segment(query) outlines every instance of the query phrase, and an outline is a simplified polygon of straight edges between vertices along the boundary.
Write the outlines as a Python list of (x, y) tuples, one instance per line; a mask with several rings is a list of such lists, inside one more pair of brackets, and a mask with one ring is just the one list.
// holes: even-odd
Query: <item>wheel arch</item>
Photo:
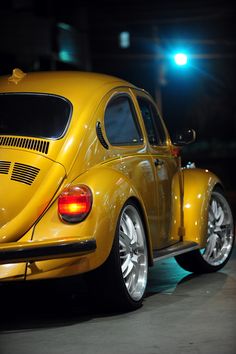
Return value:
[(188, 271), (196, 273), (211, 273), (220, 270), (228, 261), (231, 255), (233, 249), (235, 238), (233, 217), (231, 208), (225, 195), (223, 186), (218, 183), (213, 188), (211, 198), (211, 206), (209, 203), (209, 208), (211, 211), (209, 215), (212, 214), (210, 219), (208, 215), (207, 235), (206, 234), (207, 241), (205, 246), (202, 251), (199, 249), (183, 254), (179, 255), (175, 257), (178, 264), (183, 268)]
[(153, 259), (152, 251), (152, 247), (150, 235), (146, 214), (145, 212), (142, 204), (138, 198), (134, 196), (131, 196), (126, 202), (127, 204), (130, 200), (131, 201), (134, 203), (138, 210), (140, 214), (140, 216), (142, 220), (145, 233), (146, 241), (147, 245), (148, 257), (148, 262), (149, 266), (152, 266), (154, 264)]
[(184, 240), (197, 242), (202, 248), (205, 244), (207, 231), (208, 209), (212, 191), (216, 188), (220, 188), (224, 192), (224, 187), (222, 183), (218, 177), (213, 173), (207, 170), (200, 169), (196, 168), (192, 169), (183, 169), (184, 190), (184, 194), (183, 209), (184, 219), (185, 233)]
[(217, 190), (217, 189), (224, 193), (225, 192), (225, 188), (222, 183), (219, 183), (219, 182), (215, 184), (213, 188), (213, 190)]
[[(73, 184), (85, 184), (91, 188), (93, 195), (93, 205), (90, 214), (87, 219), (77, 226), (79, 232), (79, 228), (83, 234), (88, 232), (94, 236), (97, 242), (97, 256), (93, 258), (93, 255), (89, 256), (91, 269), (96, 268), (104, 263), (107, 259), (111, 251), (113, 245), (117, 223), (121, 212), (124, 205), (131, 201), (136, 205), (141, 217), (143, 223), (147, 245), (149, 265), (152, 265), (152, 251), (151, 239), (148, 221), (148, 217), (143, 198), (139, 191), (126, 175), (117, 170), (115, 165), (111, 164), (111, 166), (105, 164), (98, 167), (93, 168), (73, 181)], [(97, 225), (94, 229), (92, 225)], [(103, 179), (105, 175), (107, 179)]]

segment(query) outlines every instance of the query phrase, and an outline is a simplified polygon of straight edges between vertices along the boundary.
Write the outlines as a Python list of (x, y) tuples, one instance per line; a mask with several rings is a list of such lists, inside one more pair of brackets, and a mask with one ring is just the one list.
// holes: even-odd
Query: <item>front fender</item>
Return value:
[(184, 239), (187, 241), (193, 241), (199, 243), (201, 248), (205, 246), (207, 233), (208, 215), (208, 209), (212, 191), (216, 185), (222, 186), (222, 184), (218, 177), (210, 171), (196, 168), (192, 169), (183, 169), (184, 196), (183, 209), (184, 218), (185, 234)]

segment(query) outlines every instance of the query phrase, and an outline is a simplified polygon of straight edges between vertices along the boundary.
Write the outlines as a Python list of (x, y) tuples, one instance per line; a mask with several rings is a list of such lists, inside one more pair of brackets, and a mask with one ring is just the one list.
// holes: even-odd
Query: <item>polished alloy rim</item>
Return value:
[(141, 219), (135, 207), (131, 205), (127, 205), (124, 209), (121, 216), (119, 228), (119, 247), (120, 253), (121, 267), (122, 273), (126, 288), (131, 298), (136, 301), (140, 300), (144, 294), (146, 286), (147, 280), (148, 260), (146, 243), (145, 234), (142, 223)]
[(231, 211), (229, 206), (225, 198), (221, 194), (217, 192), (213, 192), (209, 208), (208, 223), (208, 232), (206, 248), (204, 249), (202, 254), (205, 261), (209, 263), (210, 265), (217, 266), (223, 263), (228, 257), (232, 248), (233, 244), (233, 220)]

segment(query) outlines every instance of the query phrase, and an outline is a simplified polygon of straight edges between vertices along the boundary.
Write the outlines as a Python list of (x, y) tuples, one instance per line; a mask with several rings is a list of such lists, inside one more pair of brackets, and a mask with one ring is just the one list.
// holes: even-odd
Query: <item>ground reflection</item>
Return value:
[[(31, 330), (38, 328), (43, 328), (63, 326), (68, 326), (82, 322), (91, 320), (93, 318), (120, 315), (120, 313), (105, 313), (102, 309), (92, 306), (83, 277), (73, 281), (74, 282), (62, 280), (56, 282), (52, 281), (42, 282), (30, 284), (28, 283), (0, 283), (1, 318), (0, 327), (0, 332)], [(161, 302), (164, 296), (169, 296), (173, 295), (173, 302), (178, 301), (178, 294), (182, 298), (192, 296), (208, 296), (213, 292), (215, 293), (222, 290), (227, 279), (230, 275), (223, 272), (218, 272), (213, 274), (195, 275), (185, 271), (177, 265), (174, 259), (169, 259), (158, 262), (154, 267), (150, 269), (148, 280), (147, 293), (143, 307), (137, 311), (148, 311), (148, 303), (154, 300), (157, 306), (161, 306)]]

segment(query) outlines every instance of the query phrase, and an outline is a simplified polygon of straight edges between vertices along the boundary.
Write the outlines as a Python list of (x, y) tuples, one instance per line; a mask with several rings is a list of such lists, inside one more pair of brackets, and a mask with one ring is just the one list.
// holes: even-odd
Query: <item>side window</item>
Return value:
[(131, 101), (128, 96), (118, 96), (110, 101), (106, 109), (104, 118), (106, 134), (110, 144), (115, 145), (134, 145), (139, 144), (143, 141), (141, 133), (137, 120), (135, 110)]
[(155, 107), (149, 100), (142, 97), (137, 98), (142, 115), (150, 144), (153, 145), (166, 145), (166, 136), (164, 128), (159, 116)]

